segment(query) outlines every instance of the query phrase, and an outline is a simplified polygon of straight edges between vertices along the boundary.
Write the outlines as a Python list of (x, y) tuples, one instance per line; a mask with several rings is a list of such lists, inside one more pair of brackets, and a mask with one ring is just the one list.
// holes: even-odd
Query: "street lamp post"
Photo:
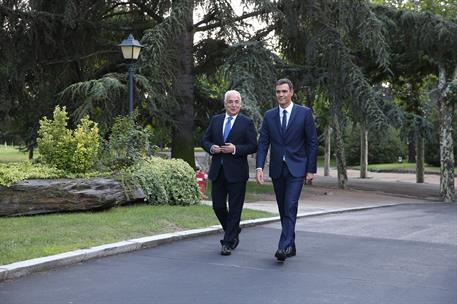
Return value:
[(129, 105), (128, 112), (131, 119), (133, 110), (133, 63), (138, 59), (140, 52), (143, 47), (138, 40), (134, 39), (133, 35), (131, 34), (124, 40), (118, 45), (121, 49), (124, 59), (128, 61), (129, 65), (128, 70), (128, 95)]

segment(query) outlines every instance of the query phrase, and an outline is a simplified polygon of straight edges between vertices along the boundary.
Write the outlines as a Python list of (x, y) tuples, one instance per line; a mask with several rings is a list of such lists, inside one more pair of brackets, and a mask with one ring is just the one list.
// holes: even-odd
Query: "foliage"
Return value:
[(65, 106), (61, 109), (59, 105), (54, 109), (53, 120), (50, 120), (45, 117), (40, 120), (40, 124), (38, 144), (41, 155), (44, 162), (61, 170), (77, 173), (83, 173), (88, 171), (93, 168), (97, 159), (99, 151), (99, 137), (97, 124), (91, 121), (88, 117), (84, 117), (74, 130), (67, 129), (68, 118)]
[[(381, 137), (379, 133), (373, 132), (369, 132), (368, 137), (368, 164), (385, 163), (393, 163), (398, 161), (398, 157), (400, 156), (404, 159), (407, 154), (406, 149), (406, 145), (402, 142), (398, 133), (395, 129), (389, 128)], [(351, 166), (360, 164), (360, 128), (357, 126), (349, 126), (345, 131), (346, 140), (345, 141), (345, 147), (347, 164)]]
[(430, 12), (434, 14), (440, 15), (446, 18), (453, 19), (457, 14), (457, 0), (442, 0), (438, 1), (434, 0), (423, 0), (419, 1), (415, 0), (372, 0), (370, 1), (376, 4), (379, 4), (396, 8), (421, 12)]
[(179, 159), (164, 159), (156, 157), (151, 157), (144, 160), (127, 169), (123, 172), (125, 177), (125, 183), (127, 187), (132, 184), (140, 187), (144, 191), (146, 199), (149, 203), (154, 204), (185, 205), (197, 204), (199, 201), (199, 192), (196, 181), (195, 172), (189, 164)]
[(274, 85), (278, 77), (281, 73), (281, 69), (286, 64), (275, 54), (266, 48), (263, 42), (246, 42), (236, 44), (231, 47), (231, 54), (226, 60), (225, 66), (227, 70), (231, 84), (230, 89), (238, 90), (241, 94), (243, 103), (242, 108), (245, 113), (253, 119), (256, 126), (260, 126), (263, 115), (263, 112), (275, 105), (275, 101)]
[[(9, 0), (0, 2), (0, 37), (2, 44), (0, 51), (0, 114), (1, 136), (9, 137), (18, 136), (27, 144), (35, 144), (39, 126), (38, 122), (41, 117), (51, 114), (57, 102), (65, 102), (71, 117), (74, 111), (78, 110), (76, 121), (88, 114), (99, 123), (102, 128), (107, 129), (103, 119), (126, 113), (126, 107), (120, 107), (120, 101), (128, 99), (118, 94), (125, 91), (113, 90), (109, 92), (111, 99), (103, 98), (95, 98), (103, 85), (117, 87), (116, 83), (108, 83), (117, 72), (122, 72), (125, 80), (126, 69), (119, 49), (116, 44), (127, 36), (126, 32), (139, 36), (145, 28), (153, 27), (154, 21), (143, 12), (133, 1), (126, 2), (122, 0), (92, 1), (66, 0)], [(81, 94), (73, 95), (69, 94), (62, 98), (56, 96), (71, 84), (80, 84), (88, 81), (86, 88), (90, 87), (87, 98)], [(155, 12), (160, 13), (163, 7), (162, 3), (156, 7)], [(85, 90), (74, 88), (76, 93), (81, 93)], [(101, 78), (98, 83), (90, 82)]]
[(67, 178), (88, 178), (106, 176), (111, 175), (107, 172), (96, 172), (98, 171), (83, 173), (70, 173), (63, 170), (60, 170), (42, 163), (34, 163), (27, 161), (16, 163), (12, 163), (4, 164), (0, 163), (0, 185), (8, 187), (17, 182), (28, 179), (44, 179)]
[(382, 24), (375, 14), (374, 15), (366, 1), (334, 1), (328, 0), (322, 1), (282, 0), (284, 16), (280, 18), (278, 31), (280, 46), (287, 59), (297, 65), (301, 65), (301, 74), (298, 82), (305, 85), (324, 90), (330, 101), (330, 108), (333, 113), (339, 113), (344, 104), (354, 109), (353, 113), (359, 113), (367, 118), (372, 127), (380, 130), (386, 125), (387, 119), (378, 106), (377, 99), (364, 69), (368, 63), (380, 70), (388, 71), (389, 59), (389, 47), (384, 36)]
[(0, 185), (5, 186), (9, 186), (19, 181), (27, 179), (46, 179), (59, 178), (65, 175), (64, 171), (48, 166), (44, 164), (32, 164), (31, 162), (25, 161), (25, 162), (5, 164), (0, 164)]
[(149, 132), (136, 123), (137, 114), (134, 114), (132, 118), (125, 116), (119, 116), (114, 119), (114, 124), (111, 130), (108, 141), (102, 154), (104, 166), (105, 165), (114, 170), (133, 165), (143, 157), (151, 154), (149, 142)]
[[(82, 100), (82, 103), (78, 105), (74, 112), (72, 114), (76, 121), (89, 114), (97, 118), (98, 124), (104, 126), (101, 128), (107, 130), (112, 123), (111, 121), (114, 113), (122, 113), (123, 107), (119, 107), (118, 102), (125, 95), (121, 94), (125, 91), (125, 84), (121, 82), (121, 75), (116, 73), (112, 73), (103, 76), (103, 78), (84, 81), (75, 83), (65, 88), (59, 95), (60, 98), (68, 103), (70, 103), (76, 100)], [(105, 115), (109, 113), (112, 115)]]

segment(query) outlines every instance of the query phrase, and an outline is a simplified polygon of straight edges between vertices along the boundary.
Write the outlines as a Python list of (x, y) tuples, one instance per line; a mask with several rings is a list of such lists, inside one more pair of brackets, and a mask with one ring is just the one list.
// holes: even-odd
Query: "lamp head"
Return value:
[(134, 39), (133, 35), (131, 34), (130, 34), (127, 39), (123, 40), (118, 46), (121, 48), (123, 56), (125, 60), (137, 60), (140, 52), (142, 47), (144, 46), (140, 44), (138, 40)]

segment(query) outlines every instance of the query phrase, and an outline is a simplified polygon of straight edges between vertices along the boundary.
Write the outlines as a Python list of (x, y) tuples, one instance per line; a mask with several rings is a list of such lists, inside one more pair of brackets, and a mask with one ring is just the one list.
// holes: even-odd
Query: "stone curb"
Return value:
[[(17, 262), (5, 265), (0, 265), (0, 282), (5, 280), (14, 279), (36, 272), (44, 271), (58, 267), (70, 265), (86, 261), (91, 259), (109, 256), (133, 251), (141, 249), (155, 247), (164, 244), (180, 240), (193, 238), (201, 236), (214, 234), (222, 231), (221, 225), (209, 226), (211, 227), (176, 232), (128, 240), (110, 244), (102, 245), (86, 249), (82, 249), (60, 254)], [(327, 211), (304, 213), (297, 214), (297, 218), (301, 218), (366, 210), (394, 206), (403, 204), (391, 204), (339, 209)], [(273, 217), (249, 220), (241, 221), (240, 227), (250, 227), (277, 222), (281, 218), (278, 216)]]

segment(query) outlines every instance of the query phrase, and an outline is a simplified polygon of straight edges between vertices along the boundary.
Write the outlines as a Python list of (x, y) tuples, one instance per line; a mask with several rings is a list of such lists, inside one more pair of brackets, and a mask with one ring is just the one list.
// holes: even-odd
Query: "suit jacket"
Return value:
[[(208, 177), (214, 181), (218, 177), (221, 166), (222, 159), (226, 179), (230, 182), (236, 182), (247, 181), (249, 177), (249, 168), (247, 158), (248, 155), (256, 152), (257, 144), (257, 132), (251, 119), (239, 113), (233, 124), (230, 132), (225, 142), (234, 144), (236, 148), (235, 155), (221, 153), (212, 155), (212, 161)], [(211, 154), (210, 150), (212, 145), (224, 146), (223, 131), (223, 125), (225, 117), (225, 113), (212, 117), (202, 140), (202, 146), (206, 152)]]
[(269, 172), (270, 178), (279, 178), (282, 170), (283, 156), (284, 156), (290, 173), (295, 177), (301, 177), (306, 175), (306, 173), (316, 173), (317, 149), (317, 135), (314, 120), (311, 109), (294, 103), (285, 134), (282, 134), (278, 107), (269, 110), (265, 113), (264, 118), (260, 132), (256, 162), (256, 167), (263, 169), (269, 146), (271, 146)]

